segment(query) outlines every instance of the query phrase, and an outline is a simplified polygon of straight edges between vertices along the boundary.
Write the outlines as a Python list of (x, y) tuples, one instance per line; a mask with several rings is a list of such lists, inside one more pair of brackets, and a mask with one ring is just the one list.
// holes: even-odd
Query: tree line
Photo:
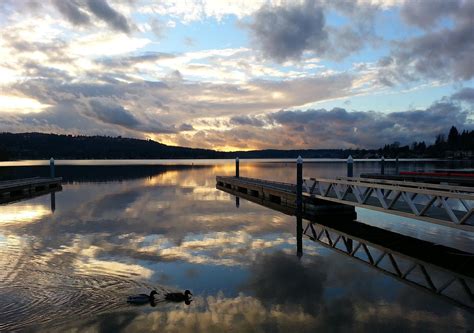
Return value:
[(294, 158), (299, 155), (305, 158), (347, 158), (350, 154), (355, 158), (373, 158), (383, 156), (390, 158), (398, 157), (405, 158), (444, 158), (448, 157), (461, 158), (471, 158), (474, 150), (474, 131), (464, 130), (460, 133), (454, 125), (446, 136), (439, 133), (433, 144), (429, 145), (424, 141), (402, 146), (398, 141), (378, 149), (322, 149), (278, 150), (272, 149), (248, 151), (226, 152), (204, 149), (170, 146), (150, 140), (103, 136), (81, 136), (35, 133), (0, 133), (0, 160), (45, 159), (52, 157), (59, 159), (185, 159), (246, 158)]
[(382, 148), (378, 150), (378, 153), (386, 157), (415, 157), (420, 158), (424, 157), (431, 158), (472, 158), (474, 151), (474, 131), (464, 130), (461, 132), (454, 126), (452, 126), (447, 135), (438, 133), (433, 144), (427, 146), (426, 141), (414, 142), (410, 145), (401, 146), (399, 142), (395, 142), (391, 144), (387, 144)]

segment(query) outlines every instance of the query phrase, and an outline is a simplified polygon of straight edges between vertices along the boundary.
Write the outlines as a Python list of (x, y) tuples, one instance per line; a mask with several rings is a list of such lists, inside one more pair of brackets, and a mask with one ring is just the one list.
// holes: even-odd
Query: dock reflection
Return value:
[[(239, 197), (258, 204), (281, 212), (296, 217), (296, 254), (300, 259), (303, 254), (303, 235), (316, 242), (339, 253), (346, 255), (379, 271), (405, 284), (436, 296), (457, 306), (474, 313), (474, 254), (438, 244), (379, 228), (355, 221), (338, 221), (337, 217), (330, 219), (317, 219), (313, 216), (290, 209), (266, 200), (239, 193)], [(303, 219), (308, 221), (303, 231)]]
[(62, 191), (62, 187), (57, 188), (46, 188), (42, 191), (23, 193), (17, 196), (8, 197), (0, 198), (0, 205), (4, 205), (21, 202), (25, 201), (50, 194), (50, 203), (51, 211), (53, 214), (56, 209), (56, 200), (55, 193)]
[(463, 251), (407, 236), (354, 221), (349, 223), (339, 223), (335, 221), (324, 221), (318, 222), (310, 221), (305, 228), (303, 234), (312, 240), (326, 247), (348, 256), (406, 284), (439, 297), (446, 301), (470, 311), (474, 313), (474, 269), (474, 255)]

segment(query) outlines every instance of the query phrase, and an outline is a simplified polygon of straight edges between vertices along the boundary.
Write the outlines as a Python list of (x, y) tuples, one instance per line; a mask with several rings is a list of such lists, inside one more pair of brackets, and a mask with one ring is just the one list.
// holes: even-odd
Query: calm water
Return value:
[[(0, 331), (95, 332), (312, 332), (316, 331), (345, 332), (467, 331), (474, 329), (474, 315), (433, 295), (418, 290), (307, 238), (303, 238), (304, 256), (299, 260), (296, 255), (295, 219), (242, 199), (237, 209), (234, 197), (215, 189), (215, 175), (233, 175), (234, 165), (228, 162), (176, 162), (160, 166), (147, 165), (105, 166), (57, 166), (57, 174), (64, 177), (63, 191), (0, 207)], [(474, 236), (465, 232), (359, 209), (359, 221), (457, 248), (474, 253)], [(295, 176), (294, 163), (252, 163), (243, 161), (240, 175), (292, 182)], [(345, 163), (325, 162), (304, 164), (304, 175), (314, 177), (344, 175)], [(48, 175), (48, 168), (39, 166), (4, 166), (0, 168), (1, 178)], [(148, 291), (155, 289), (160, 293), (157, 306), (131, 306), (126, 303), (127, 295)], [(191, 305), (162, 302), (164, 292), (189, 289), (195, 294)], [(401, 165), (404, 170), (432, 169), (451, 166), (432, 162), (406, 162)], [(354, 172), (377, 171), (377, 162), (359, 162)]]

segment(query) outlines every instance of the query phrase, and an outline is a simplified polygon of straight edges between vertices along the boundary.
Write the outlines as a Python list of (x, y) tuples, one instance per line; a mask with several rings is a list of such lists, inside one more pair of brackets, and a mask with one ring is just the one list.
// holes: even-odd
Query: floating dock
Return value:
[[(216, 188), (236, 196), (261, 204), (290, 215), (296, 215), (297, 211), (297, 189), (296, 185), (287, 183), (277, 182), (260, 179), (240, 177), (230, 177), (216, 176)], [(349, 220), (355, 220), (357, 215), (353, 206), (318, 199), (307, 195), (303, 195), (302, 202), (302, 215), (306, 218), (335, 218)]]
[[(351, 220), (356, 220), (355, 207), (360, 207), (464, 230), (469, 231), (474, 231), (474, 187), (466, 187), (414, 182), (408, 182), (350, 177), (340, 177), (335, 179), (313, 178), (303, 179), (301, 198), (302, 204), (301, 214), (317, 217), (327, 217)], [(253, 198), (257, 201), (267, 202), (275, 206), (277, 210), (297, 210), (297, 186), (293, 184), (276, 182), (266, 180), (242, 177), (228, 177), (216, 176), (216, 188), (237, 196), (247, 198)]]
[(8, 203), (45, 194), (62, 190), (62, 177), (48, 178), (33, 177), (35, 178), (18, 179), (16, 180), (0, 181), (0, 204)]

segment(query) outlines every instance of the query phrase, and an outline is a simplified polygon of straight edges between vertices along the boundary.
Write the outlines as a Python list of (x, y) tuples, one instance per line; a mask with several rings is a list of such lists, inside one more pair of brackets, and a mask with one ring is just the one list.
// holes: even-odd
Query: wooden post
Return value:
[(297, 215), (302, 213), (302, 195), (303, 175), (303, 171), (302, 173), (303, 165), (303, 160), (300, 155), (297, 160), (297, 180), (296, 185), (297, 209)]
[(55, 177), (55, 162), (53, 158), (51, 156), (50, 163), (50, 177), (53, 178)]
[(239, 157), (236, 157), (235, 162), (235, 177), (238, 178), (239, 178)]
[(395, 171), (396, 175), (399, 175), (399, 159), (397, 155), (396, 160)]
[(353, 159), (351, 155), (350, 154), (347, 160), (347, 177), (353, 177)]
[(385, 164), (384, 155), (383, 157), (382, 155), (381, 159), (380, 163), (381, 161), (380, 168), (381, 168), (380, 171), (381, 175), (384, 175), (385, 168)]
[(298, 258), (301, 258), (302, 254), (302, 215), (303, 199), (302, 195), (303, 179), (303, 159), (298, 155), (297, 162), (297, 180), (296, 184), (297, 208), (296, 216), (297, 220), (297, 254)]
[(240, 197), (236, 196), (236, 208), (239, 208), (240, 206)]

